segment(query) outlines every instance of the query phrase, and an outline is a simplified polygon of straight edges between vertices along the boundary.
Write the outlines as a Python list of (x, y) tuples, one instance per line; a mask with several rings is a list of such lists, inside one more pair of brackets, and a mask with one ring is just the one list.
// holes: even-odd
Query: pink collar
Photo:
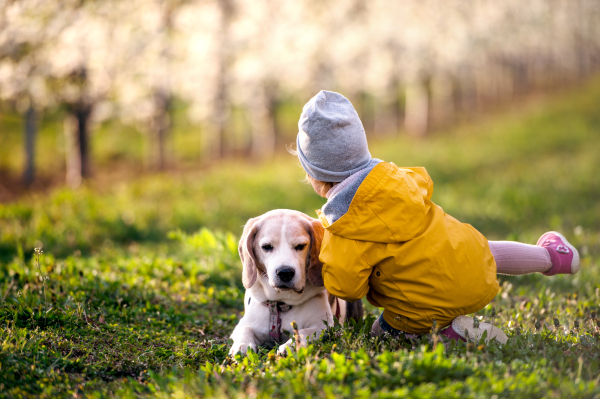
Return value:
[[(273, 301), (267, 300), (261, 303), (261, 304), (269, 309), (269, 324), (269, 335), (272, 340), (277, 343), (281, 343), (281, 338), (282, 333), (281, 328), (281, 322), (280, 313), (284, 313), (292, 309), (292, 306), (279, 301)], [(341, 318), (341, 308), (339, 298), (335, 297), (335, 303), (336, 307), (335, 316), (341, 324), (340, 316)]]
[(269, 320), (270, 324), (269, 329), (269, 335), (274, 342), (278, 343), (282, 342), (281, 339), (282, 332), (281, 331), (281, 322), (280, 313), (284, 313), (290, 310), (293, 306), (283, 303), (285, 302), (271, 301), (268, 300), (263, 302), (262, 301), (262, 305), (269, 308), (269, 314), (270, 312)]

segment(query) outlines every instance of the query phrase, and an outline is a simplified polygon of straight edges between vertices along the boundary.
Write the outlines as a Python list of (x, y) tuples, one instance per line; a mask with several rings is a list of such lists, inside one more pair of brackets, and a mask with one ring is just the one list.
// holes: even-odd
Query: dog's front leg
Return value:
[[(324, 330), (324, 326), (322, 327), (314, 327), (303, 329), (298, 330), (299, 342), (297, 343), (297, 347), (306, 347), (309, 339), (312, 340), (317, 339), (320, 335), (321, 331)], [(293, 340), (291, 337), (288, 341), (278, 347), (278, 354), (284, 356), (287, 354), (287, 348), (292, 349)]]
[(239, 352), (245, 355), (249, 347), (256, 351), (257, 349), (257, 344), (255, 336), (253, 329), (249, 326), (245, 325), (238, 325), (234, 330), (230, 337), (234, 341), (228, 355), (233, 356)]

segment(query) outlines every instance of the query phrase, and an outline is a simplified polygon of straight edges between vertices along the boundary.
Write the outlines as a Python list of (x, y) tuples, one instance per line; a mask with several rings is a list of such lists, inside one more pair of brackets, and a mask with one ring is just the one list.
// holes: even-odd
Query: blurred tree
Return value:
[(216, 0), (218, 5), (219, 13), (219, 24), (215, 39), (217, 44), (215, 61), (217, 74), (215, 78), (216, 86), (213, 113), (213, 121), (215, 128), (214, 132), (217, 137), (215, 141), (217, 147), (213, 150), (215, 155), (221, 158), (225, 156), (227, 152), (226, 130), (229, 114), (228, 86), (230, 77), (229, 72), (232, 59), (232, 52), (230, 40), (230, 31), (234, 16), (235, 9), (233, 0)]
[[(23, 171), (23, 184), (28, 187), (35, 179), (35, 144), (37, 136), (37, 120), (39, 111), (48, 106), (47, 94), (43, 82), (45, 68), (39, 57), (40, 48), (43, 44), (41, 39), (50, 33), (47, 25), (36, 26), (31, 24), (31, 8), (21, 4), (12, 4), (5, 2), (0, 4), (0, 97), (16, 103), (17, 109), (23, 117), (23, 139), (25, 151), (25, 161)], [(47, 19), (50, 9), (42, 4), (37, 3), (29, 6), (39, 6), (38, 13)]]
[(285, 58), (282, 58), (282, 45), (281, 40), (286, 37), (284, 30), (290, 29), (270, 22), (280, 20), (286, 16), (282, 14), (281, 2), (270, 0), (258, 0), (252, 3), (240, 3), (237, 7), (237, 13), (244, 16), (247, 23), (242, 30), (235, 32), (234, 41), (240, 49), (230, 69), (230, 98), (232, 103), (247, 110), (250, 134), (247, 154), (256, 159), (263, 159), (271, 157), (275, 151), (277, 129), (275, 117), (276, 109), (280, 96), (280, 75), (283, 71)]
[(120, 24), (128, 27), (128, 39), (120, 41), (118, 50), (120, 59), (127, 60), (120, 74), (119, 85), (116, 89), (118, 102), (125, 114), (123, 118), (126, 122), (132, 120), (138, 123), (141, 130), (148, 132), (150, 139), (148, 155), (148, 163), (153, 170), (164, 170), (169, 163), (167, 141), (172, 129), (173, 113), (173, 105), (177, 91), (177, 84), (182, 68), (199, 68), (189, 63), (192, 59), (184, 60), (185, 55), (178, 42), (184, 39), (185, 33), (178, 29), (177, 20), (188, 0), (137, 0), (130, 3), (127, 12), (132, 13), (140, 13), (143, 17), (141, 21), (126, 17)]
[(176, 74), (170, 73), (171, 78), (177, 77), (174, 87), (176, 95), (190, 104), (188, 114), (191, 120), (203, 126), (202, 158), (217, 159), (224, 157), (228, 152), (228, 132), (232, 103), (233, 76), (232, 71), (238, 45), (233, 29), (238, 7), (235, 0), (208, 0), (189, 2), (180, 7), (176, 20), (176, 26), (180, 35), (176, 44), (178, 48), (177, 53), (182, 56)]
[(96, 101), (89, 93), (87, 70), (83, 65), (80, 69), (72, 71), (70, 75), (60, 77), (59, 85), (68, 85), (70, 89), (67, 95), (62, 98), (68, 113), (65, 123), (67, 166), (67, 170), (66, 179), (69, 186), (75, 188), (81, 184), (83, 179), (89, 177), (91, 172), (89, 145), (89, 136), (90, 120)]
[[(0, 74), (8, 84), (3, 85), (3, 97), (18, 101), (28, 100), (31, 108), (54, 106), (63, 106), (68, 113), (65, 123), (67, 139), (67, 184), (76, 188), (91, 172), (89, 154), (89, 133), (90, 121), (95, 105), (109, 94), (111, 80), (108, 70), (111, 64), (108, 54), (111, 50), (110, 27), (107, 16), (108, 2), (90, 2), (82, 3), (78, 1), (51, 2), (34, 0), (27, 0), (20, 2), (10, 2), (2, 4), (4, 15), (9, 15), (10, 25), (3, 35), (3, 47), (13, 51), (3, 51), (2, 68), (7, 72)], [(33, 123), (26, 123), (27, 143), (35, 136)]]
[(90, 128), (96, 107), (107, 98), (110, 92), (117, 65), (118, 54), (115, 50), (112, 32), (115, 24), (119, 21), (118, 16), (113, 8), (115, 2), (107, 1), (90, 2), (57, 3), (54, 16), (57, 20), (66, 18), (67, 22), (53, 41), (44, 40), (43, 55), (48, 67), (47, 81), (55, 101), (64, 106), (67, 112), (67, 119), (65, 123), (65, 129), (67, 148), (67, 184), (72, 187), (78, 187), (83, 180), (91, 175), (90, 144)]
[(25, 114), (24, 133), (24, 142), (26, 159), (25, 162), (25, 168), (23, 178), (24, 186), (28, 186), (33, 183), (35, 176), (35, 145), (37, 133), (37, 114), (35, 109), (32, 104), (30, 104)]
[(174, 33), (173, 21), (175, 14), (184, 2), (184, 0), (169, 0), (165, 1), (158, 1), (156, 5), (159, 9), (160, 16), (155, 40), (159, 43), (157, 47), (158, 53), (156, 61), (153, 66), (157, 71), (153, 75), (154, 79), (150, 82), (150, 90), (152, 91), (153, 107), (153, 111), (150, 124), (151, 135), (154, 141), (150, 164), (157, 170), (162, 170), (166, 167), (167, 161), (165, 143), (166, 138), (170, 132), (172, 118), (171, 114), (173, 99), (173, 90), (170, 75), (174, 69), (172, 65), (172, 45)]

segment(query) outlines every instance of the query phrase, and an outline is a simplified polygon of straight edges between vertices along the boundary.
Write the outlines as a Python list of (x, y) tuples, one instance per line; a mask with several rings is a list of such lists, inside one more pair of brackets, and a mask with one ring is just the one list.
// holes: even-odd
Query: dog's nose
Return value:
[(288, 282), (292, 280), (295, 274), (295, 270), (289, 267), (282, 267), (278, 269), (277, 269), (276, 273), (280, 280), (284, 282)]

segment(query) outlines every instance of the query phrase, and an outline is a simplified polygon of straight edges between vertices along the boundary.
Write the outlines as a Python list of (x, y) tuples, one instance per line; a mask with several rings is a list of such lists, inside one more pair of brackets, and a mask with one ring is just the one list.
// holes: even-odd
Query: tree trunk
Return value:
[(378, 96), (374, 97), (372, 110), (373, 114), (373, 132), (374, 136), (385, 136), (397, 132), (397, 121), (398, 113), (396, 108), (397, 104), (397, 100), (393, 97), (396, 85), (391, 85), (387, 92), (382, 93)]
[(217, 54), (218, 71), (216, 79), (216, 94), (214, 102), (213, 115), (214, 134), (213, 151), (213, 157), (222, 158), (227, 154), (227, 145), (225, 132), (227, 123), (229, 117), (227, 89), (228, 91), (228, 72), (231, 61), (229, 45), (230, 26), (233, 18), (234, 10), (234, 6), (232, 0), (219, 0), (218, 3), (221, 14), (218, 38), (219, 43)]
[(361, 91), (358, 96), (360, 99), (360, 118), (362, 122), (365, 132), (368, 136), (373, 134), (375, 129), (374, 114), (374, 109), (371, 98), (365, 91)]
[(405, 119), (404, 124), (406, 130), (410, 135), (417, 136), (423, 136), (427, 133), (428, 125), (428, 113), (429, 101), (427, 89), (422, 81), (414, 81), (408, 83), (406, 89)]
[(216, 136), (214, 139), (214, 151), (213, 156), (216, 158), (221, 159), (225, 157), (227, 153), (226, 128), (228, 116), (227, 101), (227, 89), (225, 81), (224, 70), (219, 75), (219, 81), (217, 90), (218, 92), (214, 107), (214, 133)]
[(25, 125), (24, 134), (26, 162), (23, 177), (23, 182), (26, 187), (30, 186), (34, 180), (35, 176), (35, 144), (37, 133), (37, 117), (35, 108), (31, 105), (30, 105), (25, 114)]
[(84, 107), (76, 112), (77, 124), (77, 135), (79, 142), (79, 151), (81, 162), (81, 175), (83, 179), (90, 177), (91, 172), (90, 168), (89, 145), (89, 121), (91, 114), (91, 107)]
[(395, 133), (398, 134), (402, 131), (404, 118), (405, 118), (405, 111), (404, 102), (402, 94), (403, 89), (400, 82), (396, 79), (394, 79), (394, 84), (393, 99), (393, 103), (394, 125)]
[(170, 114), (172, 102), (172, 96), (164, 91), (155, 91), (154, 97), (155, 105), (155, 114), (151, 123), (151, 131), (152, 139), (150, 161), (153, 169), (161, 171), (165, 169), (167, 165), (166, 148), (165, 141), (171, 129), (171, 121)]
[(275, 104), (273, 99), (267, 89), (263, 87), (260, 94), (256, 96), (250, 108), (250, 119), (252, 132), (251, 153), (252, 157), (258, 159), (265, 159), (273, 156), (275, 149), (276, 128), (275, 125)]
[(91, 173), (90, 166), (88, 134), (89, 125), (89, 121), (91, 114), (92, 106), (80, 104), (72, 108), (71, 113), (65, 120), (65, 132), (67, 174), (66, 178), (68, 186), (72, 188), (78, 188), (84, 179), (89, 177)]
[(453, 91), (452, 82), (448, 76), (439, 74), (434, 76), (431, 82), (432, 100), (432, 121), (434, 125), (439, 126), (447, 125), (452, 123), (454, 119), (454, 114)]
[(513, 91), (517, 96), (521, 96), (526, 92), (528, 84), (527, 67), (521, 59), (517, 59), (511, 64), (512, 70), (513, 87)]
[(582, 0), (577, 0), (577, 20), (574, 25), (574, 33), (576, 45), (577, 61), (577, 69), (578, 75), (577, 77), (580, 82), (587, 74), (586, 66), (585, 41), (583, 31), (584, 33), (584, 13), (584, 8), (582, 4)]

